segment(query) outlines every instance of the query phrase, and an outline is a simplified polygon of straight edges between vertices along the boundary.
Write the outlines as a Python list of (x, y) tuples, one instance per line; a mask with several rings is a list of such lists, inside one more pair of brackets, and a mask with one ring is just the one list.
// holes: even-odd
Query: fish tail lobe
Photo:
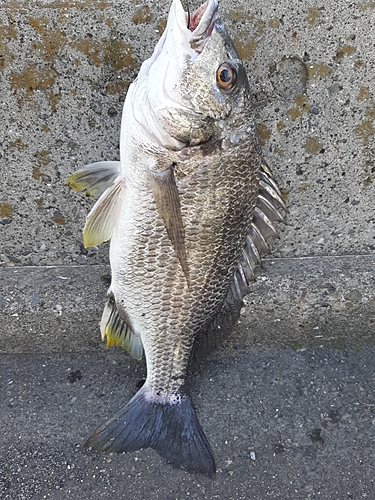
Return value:
[(157, 398), (150, 398), (148, 393), (142, 388), (124, 408), (114, 417), (92, 434), (84, 445), (100, 451), (113, 452), (131, 452), (143, 448), (152, 448), (163, 458), (173, 466), (191, 472), (204, 474), (211, 477), (215, 476), (216, 468), (212, 450), (197, 418), (189, 396), (185, 394), (174, 397), (172, 401), (162, 402)]

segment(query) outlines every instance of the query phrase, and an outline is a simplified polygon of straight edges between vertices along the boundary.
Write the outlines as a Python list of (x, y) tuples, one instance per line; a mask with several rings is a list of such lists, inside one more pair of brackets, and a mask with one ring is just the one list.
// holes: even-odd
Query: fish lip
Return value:
[[(217, 0), (208, 0), (198, 8), (190, 17), (190, 26), (187, 28), (193, 33), (193, 39), (200, 39), (205, 36), (207, 37), (211, 34), (213, 26), (215, 21), (218, 17), (218, 4)], [(195, 29), (191, 29), (192, 26)], [(187, 12), (186, 17), (187, 19)]]
[[(185, 10), (185, 24), (182, 28), (189, 31), (191, 33), (189, 43), (191, 48), (195, 50), (196, 52), (201, 53), (214, 28), (215, 22), (219, 19), (218, 8), (218, 0), (208, 0), (189, 16)], [(189, 20), (189, 26), (187, 25)]]

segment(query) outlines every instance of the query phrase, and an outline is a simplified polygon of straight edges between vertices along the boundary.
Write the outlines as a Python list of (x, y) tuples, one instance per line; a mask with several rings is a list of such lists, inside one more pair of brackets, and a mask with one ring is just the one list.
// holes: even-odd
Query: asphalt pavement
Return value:
[(281, 344), (271, 346), (264, 343), (238, 347), (225, 343), (204, 361), (196, 362), (188, 382), (200, 421), (213, 448), (218, 469), (214, 480), (173, 469), (151, 450), (118, 455), (97, 453), (81, 448), (87, 436), (129, 400), (146, 374), (144, 364), (133, 360), (122, 350), (102, 348), (90, 353), (38, 354), (5, 354), (0, 357), (1, 422), (0, 441), (0, 499), (9, 499), (142, 499), (184, 500), (197, 499), (325, 499), (334, 500), (375, 498), (375, 347), (372, 343), (340, 350), (326, 347), (294, 349)]

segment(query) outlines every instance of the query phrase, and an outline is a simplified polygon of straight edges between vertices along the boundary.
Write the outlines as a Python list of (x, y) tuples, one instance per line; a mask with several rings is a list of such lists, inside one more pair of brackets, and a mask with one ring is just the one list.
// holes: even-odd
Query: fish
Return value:
[(145, 356), (148, 377), (142, 387), (122, 409), (88, 438), (86, 446), (95, 450), (110, 452), (130, 452), (144, 448), (152, 448), (171, 465), (189, 472), (213, 476), (216, 471), (215, 459), (209, 442), (199, 422), (188, 390), (186, 376), (193, 345), (200, 332), (205, 332), (224, 308), (241, 299), (249, 290), (262, 254), (268, 251), (268, 238), (277, 235), (275, 222), (284, 220), (282, 213), (286, 208), (281, 192), (263, 157), (258, 138), (248, 80), (244, 66), (220, 17), (217, 0), (207, 0), (194, 13), (186, 12), (179, 0), (173, 0), (165, 29), (150, 58), (143, 62), (136, 79), (129, 87), (123, 107), (120, 137), (120, 160), (91, 163), (72, 175), (67, 179), (68, 186), (93, 198), (96, 202), (86, 219), (83, 235), (84, 247), (96, 246), (110, 239), (111, 281), (101, 321), (101, 333), (108, 346), (121, 346), (138, 360)]

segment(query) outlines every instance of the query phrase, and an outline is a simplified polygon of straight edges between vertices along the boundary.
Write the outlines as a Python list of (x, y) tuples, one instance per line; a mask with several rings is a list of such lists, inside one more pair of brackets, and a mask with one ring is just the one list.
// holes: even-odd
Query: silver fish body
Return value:
[(98, 200), (88, 217), (84, 232), (85, 246), (91, 246), (111, 238), (110, 253), (112, 280), (101, 324), (102, 334), (109, 344), (121, 345), (139, 359), (144, 349), (147, 366), (147, 378), (143, 387), (119, 413), (91, 436), (87, 444), (95, 448), (110, 451), (129, 451), (150, 446), (175, 466), (211, 475), (216, 471), (210, 446), (195, 415), (185, 385), (186, 371), (194, 340), (214, 319), (231, 296), (243, 297), (261, 252), (267, 248), (266, 237), (275, 232), (271, 220), (281, 220), (278, 208), (284, 206), (279, 191), (262, 159), (255, 128), (247, 78), (243, 66), (219, 17), (217, 0), (208, 0), (189, 19), (178, 0), (173, 0), (166, 29), (151, 58), (143, 63), (136, 81), (130, 86), (124, 106), (121, 131), (121, 161), (89, 165), (69, 178), (68, 183), (77, 190), (85, 190)]

